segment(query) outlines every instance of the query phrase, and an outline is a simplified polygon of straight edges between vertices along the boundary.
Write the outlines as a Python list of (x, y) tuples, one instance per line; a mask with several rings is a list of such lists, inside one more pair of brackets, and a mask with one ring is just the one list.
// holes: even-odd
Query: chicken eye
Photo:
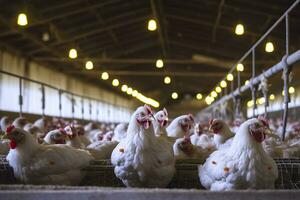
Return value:
[(162, 118), (163, 116), (161, 113), (160, 117)]

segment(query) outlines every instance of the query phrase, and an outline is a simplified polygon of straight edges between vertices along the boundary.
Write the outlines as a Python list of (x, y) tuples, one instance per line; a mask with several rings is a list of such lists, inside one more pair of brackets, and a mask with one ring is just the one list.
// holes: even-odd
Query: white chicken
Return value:
[(118, 144), (118, 142), (116, 141), (98, 141), (93, 143), (92, 143), (85, 148), (85, 149), (89, 151), (93, 157), (97, 160), (106, 159), (110, 159), (112, 152)]
[(9, 125), (12, 123), (9, 117), (5, 116), (1, 118), (0, 123), (0, 130), (1, 128), (0, 132), (3, 132), (4, 133)]
[(213, 149), (205, 149), (199, 146), (196, 146), (191, 143), (191, 141), (190, 137), (186, 136), (187, 137), (177, 139), (173, 146), (174, 155), (176, 160), (183, 159), (195, 159), (200, 160), (200, 161), (202, 164), (211, 153), (212, 153)]
[(91, 141), (86, 137), (84, 128), (79, 124), (77, 123), (75, 124), (74, 125), (75, 131), (76, 131), (79, 138), (83, 144), (85, 146), (89, 146), (87, 145), (91, 144)]
[(44, 144), (66, 144), (67, 135), (64, 129), (56, 129), (58, 130), (54, 130), (47, 133), (43, 140), (44, 140)]
[(248, 120), (241, 125), (233, 140), (232, 145), (226, 148), (220, 149), (211, 154), (203, 166), (199, 166), (199, 177), (202, 185), (207, 189), (218, 191), (241, 189), (273, 189), (275, 181), (278, 175), (278, 170), (275, 161), (269, 156), (266, 153), (263, 149), (261, 144), (264, 139), (267, 132), (267, 128), (261, 120), (254, 118)]
[(171, 137), (178, 138), (182, 138), (186, 135), (189, 135), (191, 129), (194, 123), (194, 117), (190, 114), (186, 115), (183, 115), (178, 117), (174, 119), (166, 129), (167, 133), (168, 136)]
[(113, 152), (111, 158), (112, 163), (115, 167), (114, 171), (116, 176), (128, 187), (166, 187), (170, 182), (174, 174), (175, 170), (174, 156), (172, 147), (165, 139), (156, 137), (154, 133), (153, 126), (151, 125), (152, 109), (146, 105), (141, 107), (138, 107), (131, 117), (127, 133), (126, 139), (120, 142)]
[(67, 142), (65, 143), (68, 145), (78, 149), (84, 149), (85, 147), (85, 146), (80, 139), (76, 130), (72, 125), (68, 125), (70, 126), (66, 126), (64, 129), (68, 138)]
[(120, 142), (126, 138), (126, 134), (128, 126), (128, 123), (122, 123), (118, 124), (114, 130), (114, 134), (112, 140), (113, 141), (115, 141)]
[(165, 135), (166, 137), (167, 133), (166, 131), (166, 127), (168, 124), (168, 113), (166, 109), (164, 107), (164, 109), (159, 111), (156, 113), (155, 113), (154, 117), (155, 119), (153, 123), (155, 134), (157, 136)]
[(228, 146), (231, 144), (234, 134), (230, 129), (228, 125), (222, 120), (218, 119), (215, 119), (211, 120), (209, 124), (210, 124), (209, 130), (213, 131), (214, 135), (214, 137), (213, 139), (215, 144), (217, 148), (223, 148), (224, 146)]
[(44, 117), (41, 118), (35, 121), (33, 125), (36, 127), (38, 127), (41, 132), (45, 134), (46, 133), (51, 130), (48, 129), (50, 128), (50, 124), (49, 120), (48, 120)]
[(37, 142), (41, 144), (43, 141), (43, 139), (45, 135), (46, 134), (39, 129), (41, 128), (39, 128), (34, 125), (30, 123), (28, 123), (24, 126), (24, 130), (28, 132), (33, 135), (33, 136), (37, 141)]
[(5, 155), (8, 154), (10, 148), (9, 147), (9, 140), (3, 140), (1, 137), (5, 132), (7, 127), (8, 127), (10, 123), (10, 119), (7, 117), (2, 117), (0, 123), (0, 129), (1, 127), (0, 133), (0, 153), (1, 155)]
[(22, 117), (20, 117), (16, 118), (13, 122), (12, 125), (17, 128), (24, 129), (25, 126), (28, 122), (26, 118)]
[(93, 158), (87, 151), (75, 149), (66, 145), (41, 145), (36, 142), (32, 135), (21, 129), (9, 126), (4, 137), (10, 140), (10, 151), (7, 157), (9, 164), (13, 169), (14, 175), (18, 181), (29, 184), (52, 185), (78, 185), (85, 174), (80, 170), (89, 165), (89, 163)]
[(105, 133), (103, 139), (105, 141), (112, 141), (112, 140), (114, 133), (113, 131), (109, 131)]
[(194, 134), (190, 137), (191, 139), (191, 143), (196, 146), (203, 147), (201, 148), (208, 149), (210, 151), (216, 150), (215, 149), (215, 144), (212, 136), (205, 132), (204, 131), (200, 123), (197, 123), (194, 128)]

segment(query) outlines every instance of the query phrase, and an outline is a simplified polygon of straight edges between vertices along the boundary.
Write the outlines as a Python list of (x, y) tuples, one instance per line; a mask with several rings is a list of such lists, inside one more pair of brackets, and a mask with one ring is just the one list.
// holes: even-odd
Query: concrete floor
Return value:
[(153, 199), (174, 200), (186, 199), (191, 200), (235, 200), (239, 199), (248, 200), (296, 200), (300, 195), (300, 191), (294, 190), (290, 190), (280, 191), (276, 190), (272, 191), (268, 190), (264, 191), (241, 191), (219, 192), (212, 192), (201, 190), (165, 189), (148, 189), (118, 188), (84, 187), (73, 187), (51, 186), (34, 186), (2, 185), (0, 188), (0, 200), (14, 200), (18, 199), (27, 200), (61, 200), (65, 199), (80, 200), (143, 200)]

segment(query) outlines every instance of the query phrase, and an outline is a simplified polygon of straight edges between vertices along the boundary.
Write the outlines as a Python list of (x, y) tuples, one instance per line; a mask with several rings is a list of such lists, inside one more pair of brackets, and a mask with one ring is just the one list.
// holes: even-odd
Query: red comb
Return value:
[(267, 119), (261, 115), (259, 117), (258, 115), (258, 120), (260, 120), (263, 124), (265, 126), (269, 127), (269, 124)]
[(152, 110), (150, 106), (146, 104), (145, 103), (144, 108), (146, 108), (146, 109), (148, 113), (148, 114), (152, 114)]
[(15, 126), (13, 125), (9, 125), (7, 128), (6, 132), (9, 134), (10, 133), (15, 129)]
[(192, 114), (188, 114), (190, 120), (194, 122), (194, 118)]
[(209, 124), (212, 125), (212, 124), (214, 120), (215, 119), (210, 119)]

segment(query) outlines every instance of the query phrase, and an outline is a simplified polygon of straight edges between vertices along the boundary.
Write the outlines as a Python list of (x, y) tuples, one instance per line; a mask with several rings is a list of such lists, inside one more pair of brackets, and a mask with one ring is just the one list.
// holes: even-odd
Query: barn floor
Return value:
[(50, 186), (46, 186), (2, 185), (0, 188), (0, 199), (11, 200), (19, 199), (26, 200), (59, 200), (63, 199), (82, 200), (120, 200), (124, 199), (137, 200), (160, 199), (169, 200), (178, 200), (182, 199), (197, 200), (221, 200), (227, 199), (234, 200), (239, 199), (248, 200), (270, 200), (268, 199), (277, 200), (291, 200), (300, 195), (300, 191), (294, 190), (272, 190), (257, 191), (250, 190), (244, 191), (212, 192), (193, 189), (189, 190), (183, 189), (145, 189), (131, 188), (133, 189), (126, 188), (80, 187)]

